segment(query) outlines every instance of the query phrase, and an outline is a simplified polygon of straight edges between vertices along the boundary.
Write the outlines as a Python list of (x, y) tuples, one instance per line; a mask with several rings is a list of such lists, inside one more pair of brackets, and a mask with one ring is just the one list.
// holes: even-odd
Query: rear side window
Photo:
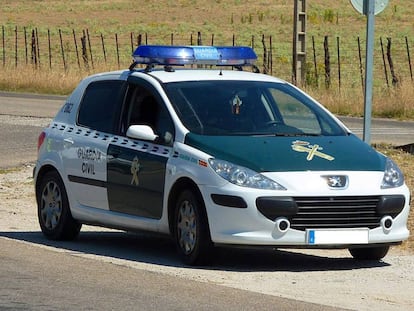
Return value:
[(126, 88), (126, 81), (113, 80), (111, 81), (101, 81), (93, 82), (88, 86), (82, 99), (78, 116), (78, 124), (99, 131), (111, 133), (115, 132), (115, 127), (120, 115), (120, 111), (124, 97)]

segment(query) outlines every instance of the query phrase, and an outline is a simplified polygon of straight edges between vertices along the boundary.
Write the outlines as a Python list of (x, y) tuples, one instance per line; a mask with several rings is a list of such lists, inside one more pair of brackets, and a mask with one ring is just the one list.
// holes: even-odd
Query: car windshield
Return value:
[(333, 118), (306, 96), (289, 84), (253, 81), (187, 81), (169, 83), (165, 86), (167, 94), (182, 122), (190, 132), (202, 135), (263, 135), (286, 136), (315, 136), (324, 135), (329, 136), (346, 135), (345, 131)]

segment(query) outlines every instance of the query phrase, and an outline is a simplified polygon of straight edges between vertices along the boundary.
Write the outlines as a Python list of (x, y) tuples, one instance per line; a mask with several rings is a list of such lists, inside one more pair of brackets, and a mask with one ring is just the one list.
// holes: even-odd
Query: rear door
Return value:
[[(135, 81), (129, 84), (126, 100), (119, 127), (120, 135), (118, 140), (110, 143), (108, 149), (107, 172), (107, 184), (109, 208), (112, 211), (154, 219), (160, 219), (162, 215), (165, 178), (167, 161), (172, 151), (172, 138), (174, 134), (173, 124), (168, 112), (161, 99), (153, 87), (147, 83), (141, 82), (135, 78)], [(149, 125), (159, 137), (156, 141), (150, 141), (131, 139), (125, 135), (129, 125)]]
[(77, 124), (70, 126), (65, 129), (63, 142), (64, 146), (62, 154), (63, 158), (63, 163), (69, 182), (69, 188), (73, 196), (80, 205), (103, 209), (108, 209), (106, 184), (107, 162), (107, 151), (110, 141), (114, 138), (115, 127), (118, 123), (121, 109), (126, 90), (126, 81), (118, 80), (103, 80), (90, 83), (84, 93), (80, 105), (77, 118)]

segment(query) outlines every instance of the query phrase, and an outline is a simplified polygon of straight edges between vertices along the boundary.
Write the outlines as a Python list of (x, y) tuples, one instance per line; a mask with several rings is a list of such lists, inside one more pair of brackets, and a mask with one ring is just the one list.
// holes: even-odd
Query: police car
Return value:
[(38, 158), (34, 172), (39, 224), (46, 238), (61, 240), (74, 239), (79, 234), (82, 223), (131, 231), (150, 231), (170, 235), (174, 238), (180, 256), (186, 264), (203, 264), (214, 255), (214, 246), (225, 246), (287, 248), (347, 248), (355, 259), (379, 260), (387, 254), (389, 247), (408, 238), (407, 221), (409, 210), (410, 194), (400, 170), (392, 160), (363, 142), (321, 105), (293, 85), (271, 76), (258, 73), (254, 63), (257, 55), (248, 47), (166, 46), (138, 46), (133, 55), (134, 62), (128, 70), (98, 74), (85, 78), (68, 98), (49, 126), (39, 135)]

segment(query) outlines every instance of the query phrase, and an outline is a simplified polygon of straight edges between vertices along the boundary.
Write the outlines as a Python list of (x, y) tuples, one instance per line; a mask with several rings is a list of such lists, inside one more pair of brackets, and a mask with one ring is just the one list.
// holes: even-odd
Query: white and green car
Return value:
[(410, 194), (400, 170), (392, 160), (376, 151), (353, 134), (336, 118), (321, 105), (291, 84), (271, 76), (241, 69), (251, 66), (254, 70), (255, 52), (247, 47), (158, 46), (143, 45), (137, 48), (133, 56), (135, 61), (128, 70), (97, 74), (84, 79), (68, 98), (49, 126), (39, 136), (39, 153), (34, 173), (39, 222), (44, 235), (51, 239), (74, 239), (79, 233), (83, 223), (131, 231), (144, 230), (171, 235), (184, 262), (188, 264), (202, 264), (212, 257), (214, 246), (270, 247), (275, 248), (348, 248), (354, 258), (378, 260), (386, 255), (390, 246), (408, 238), (407, 221), (409, 210)]

